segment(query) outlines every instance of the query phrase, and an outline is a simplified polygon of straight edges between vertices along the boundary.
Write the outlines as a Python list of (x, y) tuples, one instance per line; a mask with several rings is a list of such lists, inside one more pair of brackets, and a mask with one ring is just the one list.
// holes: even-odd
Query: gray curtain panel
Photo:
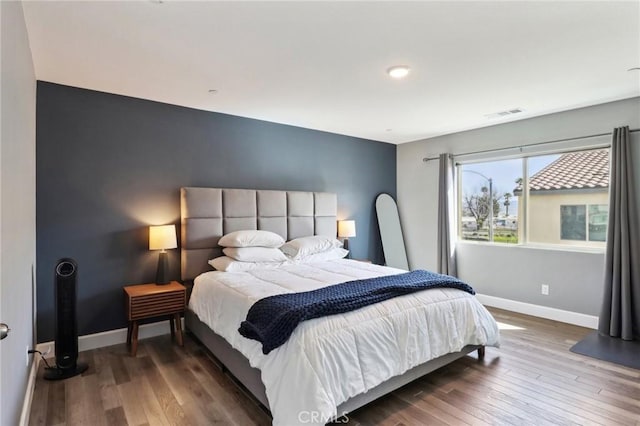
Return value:
[(605, 264), (604, 292), (603, 303), (599, 320), (599, 333), (628, 340), (640, 339), (640, 253), (639, 246), (640, 238), (630, 142), (630, 132), (628, 126), (614, 129), (611, 149), (609, 215)]
[(453, 240), (455, 237), (455, 229), (456, 217), (454, 205), (454, 198), (453, 159), (450, 154), (441, 154), (439, 157), (439, 185), (438, 208), (438, 245), (437, 252), (438, 272), (449, 275), (457, 276), (457, 271), (455, 251), (455, 244)]

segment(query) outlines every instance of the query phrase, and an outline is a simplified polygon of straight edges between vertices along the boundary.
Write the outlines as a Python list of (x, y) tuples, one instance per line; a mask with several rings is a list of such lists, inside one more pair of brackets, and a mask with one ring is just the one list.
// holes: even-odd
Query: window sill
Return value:
[(552, 251), (575, 252), (582, 253), (605, 254), (605, 248), (595, 247), (568, 246), (548, 244), (540, 244), (532, 243), (520, 244), (498, 243), (494, 243), (479, 241), (458, 240), (457, 244), (476, 246), (487, 246), (520, 249), (530, 249)]

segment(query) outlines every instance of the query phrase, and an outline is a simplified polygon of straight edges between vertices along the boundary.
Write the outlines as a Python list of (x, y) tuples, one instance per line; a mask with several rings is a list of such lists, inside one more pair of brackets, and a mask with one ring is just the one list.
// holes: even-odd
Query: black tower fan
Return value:
[(76, 294), (77, 264), (73, 259), (63, 258), (57, 264), (55, 270), (55, 288), (54, 288), (56, 308), (55, 335), (55, 345), (56, 367), (46, 368), (44, 378), (48, 380), (57, 380), (69, 378), (82, 373), (89, 367), (86, 363), (78, 363), (78, 340), (76, 306)]

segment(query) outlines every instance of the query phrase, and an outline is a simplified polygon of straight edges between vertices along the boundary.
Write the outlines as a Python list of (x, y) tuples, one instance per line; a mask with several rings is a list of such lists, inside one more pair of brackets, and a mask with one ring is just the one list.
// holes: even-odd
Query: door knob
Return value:
[(7, 325), (8, 324), (0, 323), (0, 340), (4, 339), (8, 334), (10, 330)]

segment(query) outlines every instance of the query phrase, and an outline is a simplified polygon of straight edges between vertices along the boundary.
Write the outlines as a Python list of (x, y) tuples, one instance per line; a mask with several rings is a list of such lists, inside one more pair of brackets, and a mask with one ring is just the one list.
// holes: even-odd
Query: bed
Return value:
[(304, 424), (322, 424), (354, 410), (410, 382), (475, 350), (482, 358), (485, 346), (499, 345), (499, 332), (491, 315), (468, 293), (450, 289), (423, 291), (393, 299), (348, 313), (310, 320), (300, 324), (285, 344), (266, 355), (262, 353), (259, 342), (242, 337), (236, 330), (252, 303), (262, 297), (284, 291), (303, 291), (350, 280), (405, 272), (386, 267), (345, 259), (299, 264), (286, 264), (279, 268), (236, 273), (213, 271), (207, 261), (223, 254), (217, 240), (229, 232), (250, 229), (269, 230), (288, 240), (311, 235), (323, 235), (335, 238), (337, 222), (337, 194), (318, 192), (282, 191), (187, 187), (181, 189), (181, 272), (183, 281), (194, 280), (193, 292), (185, 318), (186, 326), (238, 380), (272, 413), (274, 425)]

